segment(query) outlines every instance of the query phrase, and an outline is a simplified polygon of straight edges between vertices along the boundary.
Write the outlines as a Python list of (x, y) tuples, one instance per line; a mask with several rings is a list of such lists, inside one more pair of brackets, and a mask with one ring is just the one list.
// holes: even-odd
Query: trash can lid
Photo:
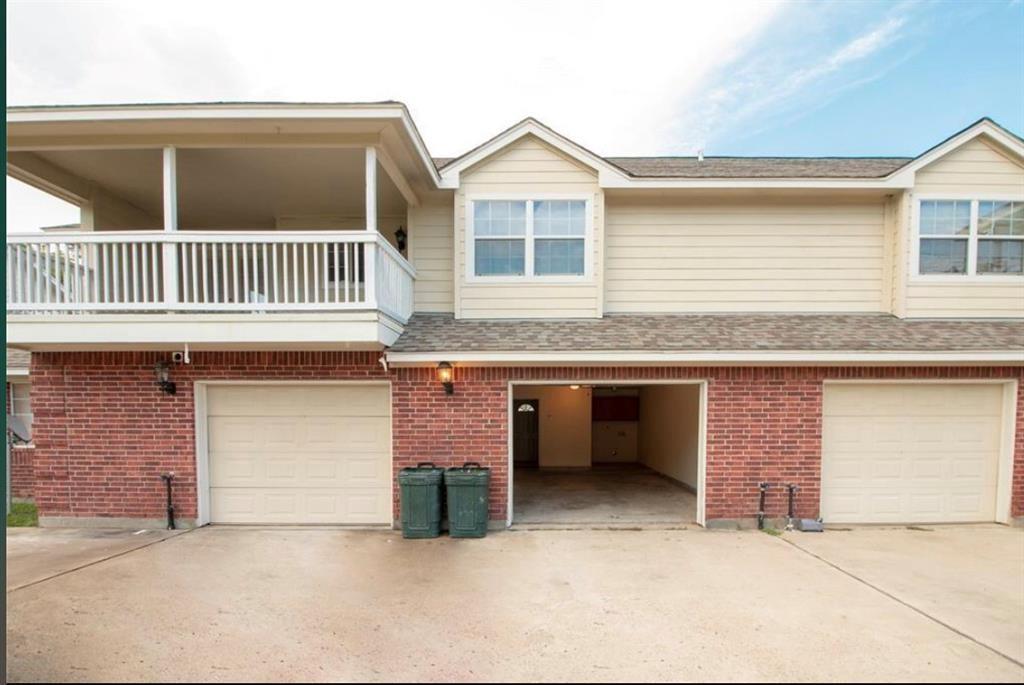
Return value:
[(491, 468), (482, 466), (479, 462), (466, 462), (461, 466), (449, 467), (446, 472), (456, 472), (477, 473), (483, 471), (489, 472)]

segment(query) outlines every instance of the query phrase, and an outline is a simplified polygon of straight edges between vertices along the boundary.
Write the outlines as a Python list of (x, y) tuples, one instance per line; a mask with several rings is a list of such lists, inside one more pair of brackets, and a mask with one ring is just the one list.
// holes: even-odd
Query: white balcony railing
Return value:
[(7, 235), (7, 313), (80, 312), (246, 312), (379, 310), (404, 323), (412, 313), (415, 270), (380, 234), (366, 232), (232, 232), (183, 231), (177, 232), (105, 232), (51, 235), (31, 234)]

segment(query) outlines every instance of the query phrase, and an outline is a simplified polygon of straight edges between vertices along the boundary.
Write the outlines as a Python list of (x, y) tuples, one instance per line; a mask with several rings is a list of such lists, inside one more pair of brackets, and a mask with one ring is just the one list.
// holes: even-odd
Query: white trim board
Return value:
[(767, 352), (688, 352), (668, 353), (625, 351), (595, 352), (385, 352), (388, 363), (395, 366), (423, 366), (445, 361), (473, 366), (582, 365), (622, 366), (693, 365), (735, 365), (740, 364), (769, 365), (852, 365), (875, 364), (917, 365), (934, 364), (1003, 364), (1024, 366), (1024, 349), (1017, 351), (940, 352), (879, 352), (861, 351), (841, 352), (793, 351)]
[(507, 490), (506, 527), (513, 526), (514, 488), (514, 463), (513, 444), (514, 418), (513, 407), (515, 386), (553, 386), (590, 385), (639, 387), (657, 385), (700, 385), (699, 431), (698, 440), (698, 470), (696, 523), (702, 527), (706, 526), (705, 497), (707, 465), (706, 467), (708, 379), (652, 379), (648, 380), (636, 379), (623, 380), (605, 379), (588, 379), (584, 378), (564, 380), (509, 380), (506, 385), (507, 399)]

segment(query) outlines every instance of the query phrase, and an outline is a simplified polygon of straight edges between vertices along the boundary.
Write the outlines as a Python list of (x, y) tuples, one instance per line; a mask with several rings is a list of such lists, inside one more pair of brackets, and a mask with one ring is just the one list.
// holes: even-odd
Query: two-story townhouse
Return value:
[(80, 232), (7, 234), (7, 344), (32, 352), (33, 486), (43, 524), (156, 524), (164, 514), (163, 472), (175, 473), (174, 502), (182, 523), (392, 524), (398, 511), (396, 472), (419, 462), (480, 462), (492, 469), (491, 516), (495, 526), (561, 520), (582, 502), (609, 521), (695, 522), (709, 526), (748, 523), (758, 514), (760, 483), (769, 483), (767, 514), (786, 511), (785, 484), (796, 484), (796, 514), (837, 523), (1010, 522), (1024, 511), (1024, 141), (986, 118), (913, 158), (604, 158), (529, 118), (456, 159), (432, 159), (403, 104), (240, 104), (9, 108), (8, 174), (82, 207)]

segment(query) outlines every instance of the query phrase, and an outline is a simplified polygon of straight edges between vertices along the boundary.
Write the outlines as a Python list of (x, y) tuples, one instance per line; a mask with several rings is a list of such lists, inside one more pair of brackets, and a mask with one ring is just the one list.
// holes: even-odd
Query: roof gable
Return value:
[(443, 187), (458, 187), (460, 174), (464, 171), (528, 136), (533, 136), (568, 158), (595, 171), (600, 175), (611, 174), (624, 178), (629, 177), (626, 172), (612, 163), (551, 129), (535, 119), (527, 118), (509, 128), (472, 150), (447, 162), (440, 170)]
[(969, 143), (979, 139), (1006, 157), (1019, 163), (1024, 162), (1024, 141), (989, 118), (983, 118), (923, 153), (892, 174), (893, 177), (916, 172), (953, 153)]

